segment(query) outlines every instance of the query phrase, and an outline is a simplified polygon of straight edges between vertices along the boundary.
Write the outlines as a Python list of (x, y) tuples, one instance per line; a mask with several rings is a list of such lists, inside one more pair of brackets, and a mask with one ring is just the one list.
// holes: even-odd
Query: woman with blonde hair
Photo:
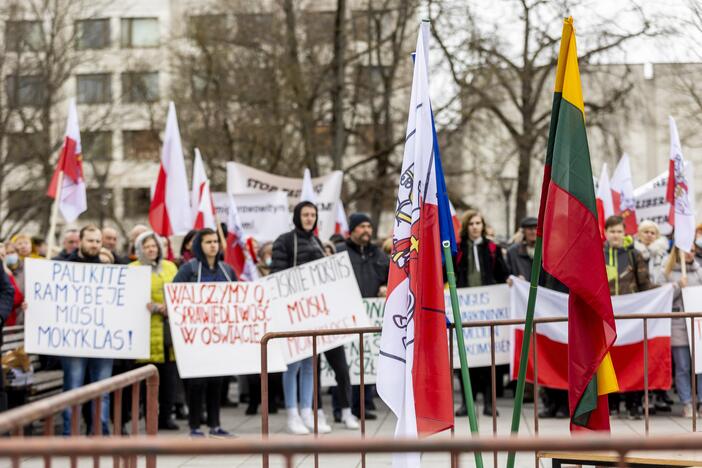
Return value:
[[(694, 253), (683, 253), (686, 269), (686, 276), (683, 275), (680, 259), (681, 255), (680, 250), (674, 246), (669, 255), (658, 268), (654, 277), (656, 284), (673, 284), (675, 288), (673, 303), (673, 312), (684, 312), (682, 293), (683, 287), (702, 285), (702, 267), (695, 261)], [(683, 416), (690, 419), (693, 415), (691, 400), (691, 358), (689, 349), (686, 319), (671, 319), (671, 349), (675, 370), (674, 377), (676, 390), (683, 405)], [(697, 381), (698, 401), (702, 401), (702, 374), (696, 374)]]
[(644, 220), (638, 226), (638, 231), (635, 237), (634, 247), (641, 255), (644, 260), (648, 262), (648, 266), (651, 277), (662, 263), (667, 254), (669, 247), (668, 239), (660, 234), (659, 226), (654, 222), (650, 220)]

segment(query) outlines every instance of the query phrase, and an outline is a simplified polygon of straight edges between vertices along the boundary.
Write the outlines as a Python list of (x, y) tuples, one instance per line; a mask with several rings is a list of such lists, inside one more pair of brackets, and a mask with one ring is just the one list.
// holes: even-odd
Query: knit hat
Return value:
[(521, 229), (522, 228), (530, 228), (537, 227), (538, 223), (538, 222), (537, 218), (533, 217), (526, 217), (524, 218), (523, 218), (520, 224)]
[(367, 214), (363, 213), (352, 213), (349, 218), (349, 232), (351, 232), (359, 225), (365, 222), (372, 223), (370, 218)]

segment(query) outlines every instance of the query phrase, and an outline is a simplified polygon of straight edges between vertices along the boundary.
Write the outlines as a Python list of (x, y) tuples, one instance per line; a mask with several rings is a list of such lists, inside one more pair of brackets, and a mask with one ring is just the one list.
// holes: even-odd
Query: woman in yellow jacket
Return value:
[(150, 358), (146, 362), (152, 363), (158, 368), (160, 377), (159, 394), (159, 430), (179, 430), (178, 426), (172, 419), (176, 385), (178, 377), (168, 321), (167, 309), (165, 303), (164, 284), (172, 282), (177, 272), (177, 268), (174, 263), (164, 259), (164, 249), (161, 241), (153, 231), (147, 231), (137, 237), (135, 244), (136, 261), (132, 262), (129, 266), (151, 266), (151, 301), (147, 307), (151, 315), (150, 342)]

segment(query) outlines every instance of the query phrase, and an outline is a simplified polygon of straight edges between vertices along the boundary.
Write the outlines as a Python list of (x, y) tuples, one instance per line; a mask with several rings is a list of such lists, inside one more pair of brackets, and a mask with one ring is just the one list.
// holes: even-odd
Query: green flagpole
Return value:
[[(538, 236), (536, 240), (535, 250), (531, 272), (531, 277), (526, 316), (519, 366), (519, 371), (516, 389), (512, 419), (511, 430), (511, 434), (517, 434), (519, 430), (525, 383), (527, 365), (530, 349), (530, 344), (533, 325), (533, 320), (539, 277), (541, 272), (542, 250), (542, 236)], [(509, 468), (514, 468), (515, 456), (515, 452), (509, 452), (507, 466)], [(539, 398), (535, 394), (533, 398)]]
[[(442, 242), (448, 281), (453, 315), (461, 368), (461, 376), (464, 388), (464, 394), (469, 420), (471, 434), (478, 435), (478, 425), (474, 405), (471, 383), (469, 375), (462, 326), (462, 321), (459, 308), (456, 287), (456, 283), (452, 260), (451, 250), (449, 241)], [(476, 451), (475, 456), (476, 468), (483, 468), (482, 452)]]

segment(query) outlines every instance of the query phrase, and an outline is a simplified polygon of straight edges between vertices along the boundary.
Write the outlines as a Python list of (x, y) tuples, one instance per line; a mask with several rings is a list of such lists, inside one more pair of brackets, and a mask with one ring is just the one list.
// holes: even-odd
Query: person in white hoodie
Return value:
[[(691, 389), (691, 358), (688, 341), (686, 319), (671, 319), (671, 349), (675, 370), (674, 377), (676, 390), (683, 406), (683, 417), (692, 418)], [(687, 275), (683, 278), (680, 260), (680, 251), (674, 246), (669, 256), (665, 258), (655, 274), (655, 279), (658, 284), (673, 283), (675, 288), (673, 304), (673, 312), (684, 312), (682, 293), (682, 288), (689, 286), (695, 286), (702, 285), (702, 267), (695, 260), (694, 253), (684, 253)], [(696, 377), (698, 397), (697, 402), (702, 401), (702, 374), (697, 374)]]
[[(669, 243), (668, 239), (660, 234), (659, 226), (654, 222), (650, 220), (644, 220), (638, 226), (638, 231), (634, 240), (634, 248), (640, 253), (642, 258), (648, 262), (648, 270), (652, 281), (655, 283), (653, 275), (662, 268), (663, 260), (667, 255), (669, 248)], [(653, 410), (663, 412), (670, 412), (673, 401), (665, 390), (658, 390), (653, 392)]]

